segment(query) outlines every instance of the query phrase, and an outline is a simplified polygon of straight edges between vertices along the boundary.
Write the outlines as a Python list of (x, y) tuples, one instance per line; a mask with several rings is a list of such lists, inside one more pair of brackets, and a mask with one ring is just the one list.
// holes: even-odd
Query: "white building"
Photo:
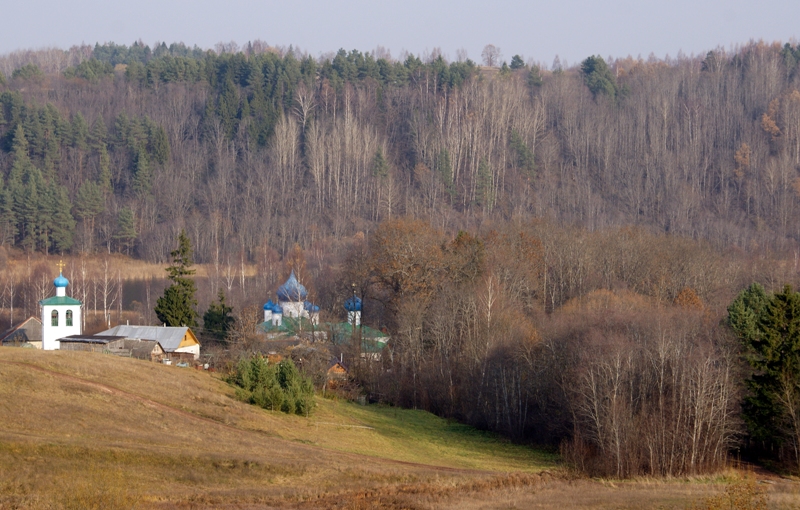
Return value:
[(56, 350), (60, 348), (60, 339), (69, 335), (81, 335), (81, 308), (82, 304), (79, 300), (66, 296), (66, 288), (70, 283), (61, 273), (54, 281), (56, 292), (55, 296), (40, 301), (42, 326), (42, 350)]
[(270, 300), (263, 306), (264, 314), (264, 322), (272, 326), (278, 327), (282, 325), (283, 318), (301, 319), (302, 318), (308, 319), (312, 324), (317, 325), (319, 321), (319, 307), (306, 300), (308, 294), (307, 290), (297, 279), (293, 270), (286, 282), (277, 289), (278, 302), (274, 303)]

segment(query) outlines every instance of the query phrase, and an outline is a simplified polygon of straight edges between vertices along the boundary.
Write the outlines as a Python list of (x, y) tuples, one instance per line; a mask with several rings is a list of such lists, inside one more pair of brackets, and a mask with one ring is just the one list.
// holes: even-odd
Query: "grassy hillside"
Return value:
[[(1, 348), (0, 357), (0, 508), (371, 508), (508, 507), (552, 503), (565, 497), (571, 484), (559, 470), (554, 457), (421, 412), (319, 399), (317, 411), (309, 419), (265, 411), (234, 401), (232, 389), (211, 374), (104, 355)], [(709, 490), (710, 485), (684, 484), (677, 497), (673, 486), (641, 491), (638, 503), (664, 497), (681, 500)], [(594, 509), (607, 487), (591, 487), (583, 485), (592, 495), (584, 507)]]
[(0, 432), (0, 504), (33, 507), (101, 497), (138, 501), (143, 504), (192, 501), (214, 504), (224, 501), (299, 502), (331, 493), (343, 493), (407, 482), (446, 481), (450, 484), (496, 477), (498, 472), (538, 471), (555, 466), (553, 458), (417, 411), (406, 411), (319, 399), (317, 412), (309, 419), (261, 410), (233, 400), (232, 389), (209, 373), (102, 355), (4, 348), (0, 350), (0, 404), (4, 418)]

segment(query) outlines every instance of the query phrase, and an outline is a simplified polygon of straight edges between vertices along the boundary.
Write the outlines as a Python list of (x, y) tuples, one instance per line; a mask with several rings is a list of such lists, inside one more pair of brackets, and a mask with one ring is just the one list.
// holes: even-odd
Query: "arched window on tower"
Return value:
[(58, 311), (54, 310), (53, 310), (51, 314), (51, 326), (57, 327), (58, 325)]
[(72, 310), (67, 310), (66, 313), (66, 326), (73, 326), (73, 314)]

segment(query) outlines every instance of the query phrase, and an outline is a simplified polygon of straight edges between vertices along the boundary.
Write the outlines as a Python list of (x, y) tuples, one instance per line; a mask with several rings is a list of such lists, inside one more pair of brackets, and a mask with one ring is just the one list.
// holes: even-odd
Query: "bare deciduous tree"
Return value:
[(481, 55), (484, 65), (491, 67), (497, 67), (502, 57), (502, 55), (499, 48), (492, 44), (487, 44), (483, 49)]

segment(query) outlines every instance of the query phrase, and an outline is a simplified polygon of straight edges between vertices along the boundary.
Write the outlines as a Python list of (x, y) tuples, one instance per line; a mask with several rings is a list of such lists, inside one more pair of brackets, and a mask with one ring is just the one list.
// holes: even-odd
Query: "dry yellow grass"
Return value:
[[(16, 253), (7, 259), (4, 271), (8, 277), (13, 275), (16, 281), (23, 281), (27, 279), (28, 275), (40, 268), (45, 268), (56, 277), (58, 271), (57, 264), (62, 260), (64, 264), (64, 274), (68, 277), (77, 275), (84, 267), (91, 278), (102, 273), (105, 261), (108, 261), (108, 270), (115, 278), (118, 270), (123, 280), (132, 280), (153, 278), (157, 279), (166, 278), (165, 268), (169, 264), (157, 264), (133, 258), (117, 253), (67, 256), (51, 255), (47, 256), (37, 252), (29, 256)], [(214, 274), (215, 269), (213, 265), (203, 264), (197, 264), (193, 266), (197, 277), (207, 277)], [(244, 264), (245, 277), (255, 276), (258, 270), (257, 266), (252, 264)], [(237, 264), (233, 269), (238, 278), (240, 274), (241, 267)]]
[(644, 310), (653, 307), (655, 303), (651, 298), (628, 290), (613, 290), (600, 289), (589, 292), (584, 296), (578, 298), (574, 298), (565, 303), (560, 309), (562, 312), (573, 313), (593, 311), (616, 310), (616, 311), (637, 310)]
[(420, 412), (360, 406), (320, 398), (317, 412), (309, 419), (261, 410), (234, 400), (232, 388), (208, 373), (97, 354), (0, 348), (0, 508), (503, 508), (549, 508), (574, 504), (583, 508), (617, 508), (622, 500), (649, 504), (685, 505), (720, 490), (712, 483), (626, 483), (623, 491), (590, 480), (571, 480), (555, 466), (553, 458)]

